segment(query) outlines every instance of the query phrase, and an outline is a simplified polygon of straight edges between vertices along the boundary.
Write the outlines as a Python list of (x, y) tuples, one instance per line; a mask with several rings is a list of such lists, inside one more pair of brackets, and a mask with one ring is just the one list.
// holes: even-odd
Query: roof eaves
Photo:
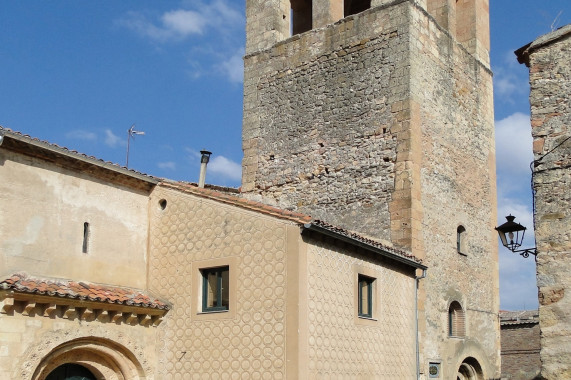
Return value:
[(114, 163), (83, 154), (58, 145), (22, 134), (0, 126), (0, 135), (5, 139), (7, 138), (61, 155), (73, 159), (99, 167), (113, 172), (131, 177), (154, 185), (158, 183), (160, 179), (119, 165)]
[(421, 261), (409, 253), (387, 246), (375, 241), (328, 224), (318, 220), (307, 223), (302, 227), (306, 230), (313, 231), (340, 240), (390, 259), (394, 260), (419, 269), (426, 270), (427, 266), (423, 265)]
[(117, 286), (97, 284), (67, 280), (38, 278), (29, 276), (25, 273), (16, 273), (0, 281), (0, 290), (8, 290), (26, 294), (64, 298), (80, 300), (84, 300), (106, 304), (116, 304), (162, 310), (169, 310), (173, 307), (168, 302), (161, 300), (139, 289), (121, 287)]
[(528, 68), (530, 64), (529, 56), (532, 51), (539, 49), (543, 47), (566, 37), (571, 34), (571, 23), (556, 30), (538, 37), (533, 41), (523, 46), (515, 51), (514, 54), (516, 55), (517, 59), (520, 64), (525, 64)]
[(157, 185), (164, 187), (195, 195), (204, 198), (210, 199), (215, 201), (268, 215), (282, 219), (292, 221), (301, 225), (302, 225), (311, 221), (311, 216), (286, 210), (271, 206), (258, 202), (253, 201), (231, 194), (206, 188), (202, 188), (186, 183), (175, 183), (167, 181), (162, 181)]

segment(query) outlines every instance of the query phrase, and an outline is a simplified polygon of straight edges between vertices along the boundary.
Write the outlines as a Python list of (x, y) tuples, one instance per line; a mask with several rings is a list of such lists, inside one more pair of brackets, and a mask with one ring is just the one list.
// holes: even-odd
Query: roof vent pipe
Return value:
[(0, 146), (1, 146), (4, 140), (4, 135), (5, 135), (3, 131), (0, 131)]
[(201, 165), (199, 178), (198, 187), (200, 188), (204, 188), (205, 183), (206, 171), (210, 156), (212, 153), (208, 151), (204, 150), (200, 150), (201, 156)]

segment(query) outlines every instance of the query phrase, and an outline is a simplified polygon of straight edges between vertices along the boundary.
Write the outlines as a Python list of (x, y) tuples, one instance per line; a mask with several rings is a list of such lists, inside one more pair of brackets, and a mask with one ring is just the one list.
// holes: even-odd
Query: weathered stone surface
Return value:
[[(443, 378), (453, 378), (465, 357), (476, 357), (486, 377), (499, 378), (499, 352), (497, 244), (494, 234), (496, 200), (492, 84), (487, 55), (488, 33), (487, 0), (458, 2), (443, 0), (416, 1), (397, 0), (372, 3), (374, 8), (323, 27), (290, 37), (287, 28), (272, 30), (270, 36), (260, 23), (262, 19), (279, 19), (278, 8), (267, 7), (263, 1), (248, 1), (248, 46), (245, 61), (243, 144), (244, 155), (242, 189), (247, 197), (284, 208), (303, 212), (337, 225), (385, 240), (410, 250), (430, 266), (428, 278), (422, 281), (420, 290), (421, 372), (425, 374), (429, 360), (442, 360)], [(452, 301), (459, 301), (466, 311), (468, 333), (466, 339), (450, 339), (447, 328), (448, 307)], [(466, 228), (466, 255), (459, 255), (456, 248), (457, 229), (460, 224)]]
[(571, 251), (571, 69), (569, 62), (571, 58), (571, 24), (539, 38), (523, 50), (518, 50), (518, 58), (528, 64), (530, 70), (532, 135), (534, 140), (534, 163), (533, 182), (535, 194), (535, 234), (537, 245), (537, 274), (540, 306), (539, 310), (540, 316), (542, 376), (547, 379), (571, 378), (571, 311), (571, 265), (569, 259)]

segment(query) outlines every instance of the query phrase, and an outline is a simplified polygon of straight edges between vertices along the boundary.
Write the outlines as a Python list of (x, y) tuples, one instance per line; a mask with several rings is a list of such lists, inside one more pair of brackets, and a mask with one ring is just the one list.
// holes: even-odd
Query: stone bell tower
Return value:
[(304, 213), (358, 233), (386, 241), (412, 252), (429, 267), (427, 278), (419, 282), (420, 378), (429, 378), (429, 369), (437, 369), (442, 379), (453, 378), (458, 372), (467, 378), (499, 378), (499, 351), (497, 243), (493, 228), (496, 221), (496, 192), (492, 76), (489, 64), (489, 0), (247, 0), (247, 43), (245, 56), (242, 191), (251, 199)]

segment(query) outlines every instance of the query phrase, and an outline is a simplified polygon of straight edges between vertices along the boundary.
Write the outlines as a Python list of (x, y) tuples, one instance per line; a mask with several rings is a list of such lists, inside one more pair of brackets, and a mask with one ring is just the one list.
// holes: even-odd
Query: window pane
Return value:
[(373, 293), (372, 291), (373, 283), (375, 279), (359, 275), (358, 280), (358, 315), (365, 317), (372, 317), (373, 301)]
[(206, 306), (209, 308), (217, 306), (217, 279), (216, 272), (211, 271), (207, 275), (207, 295)]
[(368, 293), (369, 295), (368, 288), (368, 282), (364, 280), (360, 281), (360, 289), (361, 301), (360, 299), (361, 305), (361, 311), (360, 309), (361, 314), (369, 314), (369, 304)]
[(230, 308), (229, 307), (229, 271), (230, 270), (226, 269), (222, 271), (222, 280), (221, 299), (222, 304), (220, 305), (226, 309)]

